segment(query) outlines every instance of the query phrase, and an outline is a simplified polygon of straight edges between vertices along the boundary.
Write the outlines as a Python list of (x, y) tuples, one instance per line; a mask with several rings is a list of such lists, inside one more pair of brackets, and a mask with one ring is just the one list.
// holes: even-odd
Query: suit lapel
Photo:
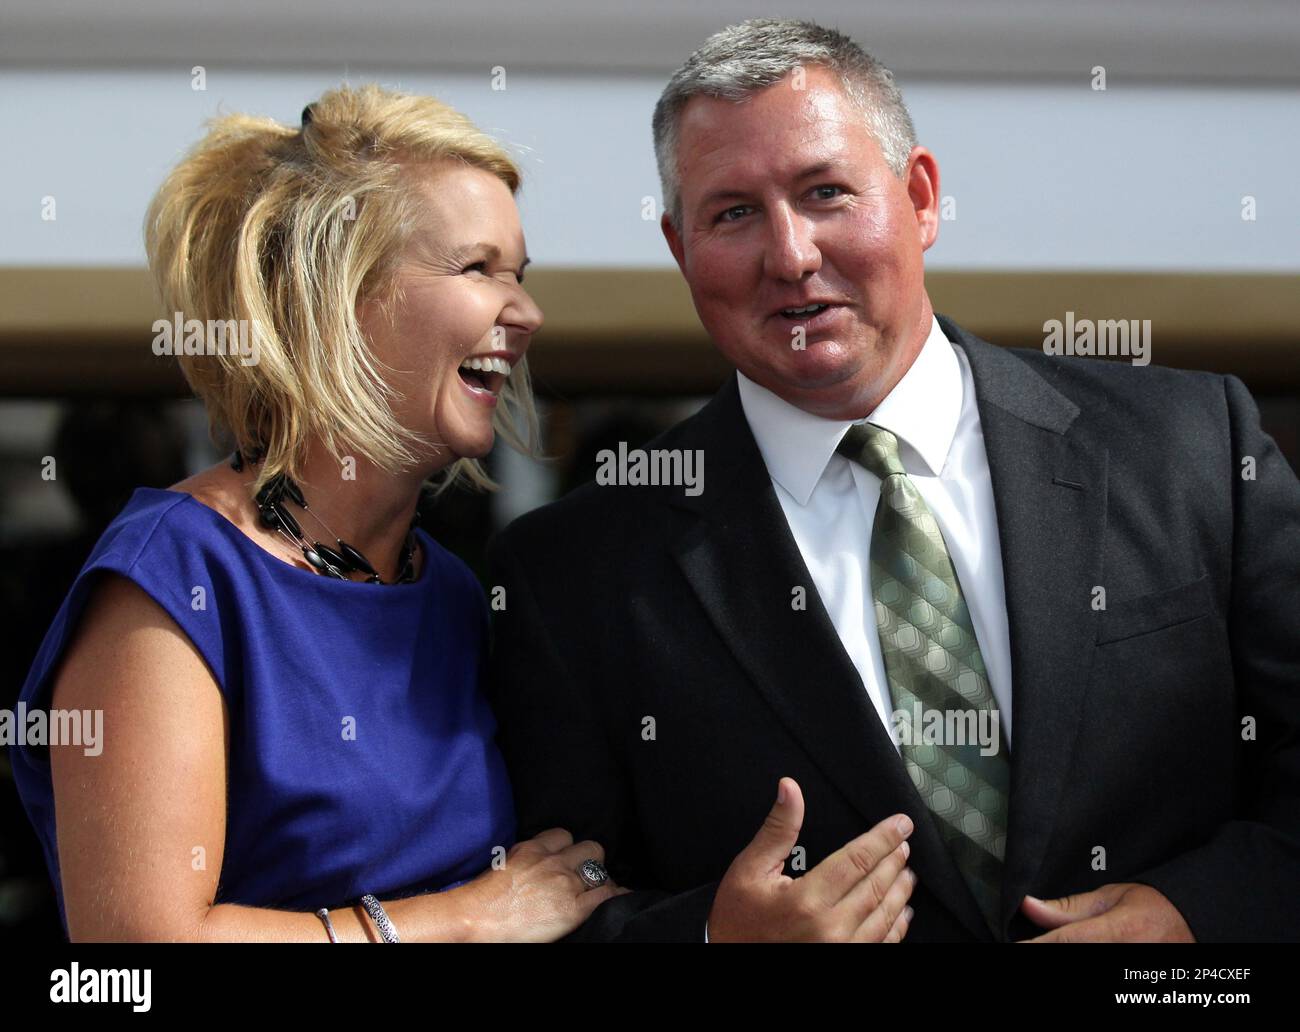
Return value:
[(940, 326), (970, 359), (995, 500), (1008, 615), (1012, 674), (1013, 748), (1008, 840), (1004, 871), (1002, 906), (1004, 930), (1039, 870), (1057, 818), (1057, 805), (1068, 771), (1093, 655), (1095, 616), (1091, 608), (1093, 587), (1102, 583), (1101, 560), (1107, 508), (1107, 450), (1075, 422), (1081, 410), (1018, 357), (981, 341), (940, 315)]
[[(914, 822), (912, 863), (922, 882), (978, 937), (989, 938), (987, 927), (937, 831), (832, 624), (791, 533), (746, 420), (733, 376), (695, 421), (688, 446), (704, 448), (711, 473), (700, 496), (672, 495), (672, 504), (692, 510), (699, 517), (675, 543), (676, 560), (715, 627), (762, 696), (832, 784), (873, 824), (892, 812), (906, 812)], [(794, 589), (804, 588), (806, 609), (794, 608)]]

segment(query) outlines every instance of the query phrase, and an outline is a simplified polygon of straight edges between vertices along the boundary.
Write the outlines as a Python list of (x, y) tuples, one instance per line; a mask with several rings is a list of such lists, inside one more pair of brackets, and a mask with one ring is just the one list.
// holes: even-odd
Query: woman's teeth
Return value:
[(511, 364), (503, 359), (491, 356), (469, 358), (462, 362), (460, 368), (465, 369), (493, 372), (508, 376), (511, 371)]
[(463, 361), (457, 370), (463, 382), (473, 391), (495, 395), (503, 388), (512, 368), (508, 361), (494, 356), (474, 356)]

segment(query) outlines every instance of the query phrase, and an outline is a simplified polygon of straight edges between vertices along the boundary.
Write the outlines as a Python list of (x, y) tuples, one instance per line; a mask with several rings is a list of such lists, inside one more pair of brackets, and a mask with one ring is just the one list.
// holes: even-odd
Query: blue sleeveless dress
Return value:
[[(337, 581), (291, 565), (262, 549), (226, 518), (186, 493), (141, 487), (100, 538), (49, 629), (19, 697), (28, 709), (49, 709), (54, 675), (100, 571), (111, 571), (135, 582), (164, 609), (202, 655), (224, 697), (230, 722), (227, 831), (216, 901), (300, 911), (343, 905), (368, 892), (382, 899), (453, 887), (488, 869), (495, 848), (514, 844), (515, 818), (505, 767), (494, 741), (496, 724), (479, 685), (488, 637), (488, 612), (483, 590), (468, 568), (421, 530), (424, 560), (418, 581), (400, 586)], [(42, 842), (66, 932), (47, 749), (18, 743), (10, 749), (18, 791)], [(102, 736), (111, 742), (112, 721), (104, 720)]]

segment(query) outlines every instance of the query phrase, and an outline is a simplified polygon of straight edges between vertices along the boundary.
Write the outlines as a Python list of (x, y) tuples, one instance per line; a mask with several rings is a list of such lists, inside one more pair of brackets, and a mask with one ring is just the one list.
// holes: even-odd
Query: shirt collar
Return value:
[[(958, 424), (963, 398), (961, 370), (954, 348), (932, 316), (930, 332), (915, 360), (896, 386), (865, 420), (889, 430), (900, 440), (900, 456), (905, 467), (938, 476), (943, 468)], [(736, 371), (742, 407), (770, 476), (801, 505), (806, 505), (840, 441), (854, 421), (828, 420), (803, 411)]]

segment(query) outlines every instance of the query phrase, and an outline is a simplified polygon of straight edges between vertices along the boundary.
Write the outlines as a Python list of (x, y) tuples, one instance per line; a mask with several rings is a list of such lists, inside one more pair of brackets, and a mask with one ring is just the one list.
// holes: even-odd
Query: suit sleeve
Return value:
[[(520, 841), (553, 826), (567, 829), (577, 841), (592, 839), (604, 846), (607, 869), (620, 885), (637, 890), (607, 901), (565, 941), (702, 941), (717, 882), (674, 895), (643, 883), (643, 848), (631, 788), (601, 722), (602, 707), (595, 706), (582, 660), (561, 655), (547, 620), (564, 621), (565, 636), (578, 647), (595, 629), (580, 608), (560, 611), (543, 605), (507, 541), (508, 532), (495, 537), (488, 547), (491, 588), (504, 587), (504, 607), (493, 612), (493, 640), (486, 688), (498, 722), (498, 743), (505, 759), (514, 792)], [(555, 594), (562, 600), (567, 587), (561, 584)]]
[[(1225, 391), (1235, 467), (1224, 472), (1232, 479), (1234, 518), (1229, 627), (1239, 719), (1254, 718), (1255, 739), (1244, 736), (1239, 748), (1240, 791), (1236, 819), (1222, 825), (1208, 842), (1134, 879), (1161, 891), (1180, 911), (1198, 941), (1267, 941), (1300, 939), (1300, 483), (1270, 437), (1262, 431), (1256, 407), (1243, 384), (1233, 376), (1225, 378)], [(1254, 459), (1254, 480), (1248, 477), (1248, 459)]]

